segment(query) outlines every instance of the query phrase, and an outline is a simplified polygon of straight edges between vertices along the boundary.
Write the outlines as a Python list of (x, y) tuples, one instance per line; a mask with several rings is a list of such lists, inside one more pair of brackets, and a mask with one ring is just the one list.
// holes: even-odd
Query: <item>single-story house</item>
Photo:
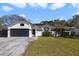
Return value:
[(51, 26), (47, 24), (33, 24), (27, 21), (15, 21), (17, 22), (13, 22), (11, 25), (0, 27), (0, 37), (31, 37), (36, 36), (34, 37), (38, 36), (42, 36), (42, 34), (44, 31), (48, 31), (52, 33), (52, 35), (56, 35), (54, 36), (58, 35), (59, 36), (63, 34), (64, 33), (69, 34), (67, 35), (71, 35), (74, 31), (74, 35), (79, 35), (79, 29), (74, 27), (57, 27)]
[(79, 35), (79, 29), (75, 27), (57, 27), (46, 24), (34, 24), (35, 29), (35, 33), (36, 35), (34, 36), (42, 36), (42, 33), (45, 31), (47, 31), (52, 32), (50, 33), (54, 36), (58, 35), (56, 36), (61, 36), (63, 34), (70, 35), (74, 34), (75, 35)]

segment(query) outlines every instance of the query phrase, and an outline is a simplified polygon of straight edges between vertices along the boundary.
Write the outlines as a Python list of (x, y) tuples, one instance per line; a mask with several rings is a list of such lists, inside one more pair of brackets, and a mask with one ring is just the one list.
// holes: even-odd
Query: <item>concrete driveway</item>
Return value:
[(18, 56), (22, 54), (25, 50), (26, 49), (29, 42), (33, 40), (34, 40), (34, 38), (24, 37), (11, 37), (7, 38), (5, 37), (1, 37), (0, 40), (0, 56)]

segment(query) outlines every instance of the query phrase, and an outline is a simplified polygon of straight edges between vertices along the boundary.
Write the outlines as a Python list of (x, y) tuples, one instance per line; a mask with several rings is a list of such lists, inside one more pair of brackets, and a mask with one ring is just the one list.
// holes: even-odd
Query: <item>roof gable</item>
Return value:
[(31, 23), (27, 21), (18, 21), (14, 22), (7, 27), (15, 26), (14, 25), (23, 23), (26, 24), (30, 24), (31, 26)]

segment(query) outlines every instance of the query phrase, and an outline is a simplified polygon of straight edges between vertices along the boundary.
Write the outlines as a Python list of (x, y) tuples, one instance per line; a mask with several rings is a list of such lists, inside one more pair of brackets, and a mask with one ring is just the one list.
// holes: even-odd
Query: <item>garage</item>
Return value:
[(13, 37), (24, 37), (29, 36), (29, 29), (10, 29), (10, 36)]

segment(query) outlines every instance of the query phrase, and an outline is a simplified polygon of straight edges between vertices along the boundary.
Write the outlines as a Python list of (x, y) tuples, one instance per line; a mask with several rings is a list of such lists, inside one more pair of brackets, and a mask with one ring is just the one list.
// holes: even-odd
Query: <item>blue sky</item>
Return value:
[(69, 3), (71, 4), (63, 3), (26, 3), (28, 4), (24, 3), (0, 3), (0, 16), (7, 15), (16, 14), (26, 18), (26, 20), (27, 20), (33, 23), (39, 23), (41, 21), (45, 20), (49, 20), (58, 19), (58, 18), (62, 20), (63, 19), (67, 20), (68, 19), (72, 17), (73, 15), (78, 14), (79, 14), (79, 4), (77, 3)]

